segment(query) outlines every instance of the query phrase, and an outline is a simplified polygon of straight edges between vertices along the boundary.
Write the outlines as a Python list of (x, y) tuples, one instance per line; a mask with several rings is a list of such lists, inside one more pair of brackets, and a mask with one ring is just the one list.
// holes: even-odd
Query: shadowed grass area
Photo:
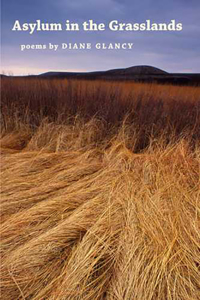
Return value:
[(2, 86), (2, 124), (1, 147), (2, 154), (1, 165), (1, 254), (2, 258), (1, 273), (2, 299), (45, 299), (58, 300), (71, 299), (145, 300), (156, 299), (185, 300), (200, 299), (199, 269), (200, 263), (200, 193), (199, 102), (199, 88), (124, 83), (47, 81), (43, 80), (12, 81), (6, 79)]
[(1, 103), (2, 117), (1, 123), (3, 135), (14, 131), (21, 130), (21, 125), (26, 130), (24, 126), (33, 129), (41, 125), (46, 117), (49, 121), (60, 125), (65, 124), (74, 126), (74, 123), (82, 122), (81, 127), (87, 122), (94, 118), (103, 122), (103, 129), (101, 139), (103, 140), (107, 134), (114, 133), (120, 128), (124, 119), (129, 126), (129, 130), (137, 131), (137, 143), (135, 151), (140, 151), (148, 146), (150, 137), (157, 138), (161, 136), (164, 130), (166, 137), (166, 141), (172, 141), (172, 134), (175, 139), (187, 134), (193, 142), (200, 139), (200, 87), (194, 87), (188, 86), (182, 87), (165, 85), (118, 82), (94, 81), (88, 81), (52, 80), (28, 78), (27, 79), (5, 78), (2, 81), (2, 99)]

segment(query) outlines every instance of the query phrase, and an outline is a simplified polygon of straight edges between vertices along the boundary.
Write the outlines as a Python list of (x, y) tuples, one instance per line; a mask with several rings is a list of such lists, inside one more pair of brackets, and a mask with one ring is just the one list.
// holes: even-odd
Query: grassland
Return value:
[(2, 261), (0, 274), (2, 299), (9, 300), (25, 299), (38, 300), (102, 300), (200, 300), (200, 188), (200, 87), (178, 86), (118, 82), (3, 78), (1, 89), (1, 154), (1, 253)]

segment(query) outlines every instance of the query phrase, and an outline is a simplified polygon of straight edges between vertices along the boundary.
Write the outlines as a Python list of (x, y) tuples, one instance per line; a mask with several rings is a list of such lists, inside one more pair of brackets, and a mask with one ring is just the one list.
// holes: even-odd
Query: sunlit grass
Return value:
[(1, 269), (2, 299), (40, 299), (62, 300), (66, 299), (151, 300), (179, 300), (200, 299), (199, 271), (200, 259), (199, 251), (200, 247), (200, 188), (200, 150), (199, 146), (200, 130), (200, 87), (184, 87), (149, 84), (85, 81), (4, 79), (2, 83), (1, 170), (1, 246), (2, 264)]

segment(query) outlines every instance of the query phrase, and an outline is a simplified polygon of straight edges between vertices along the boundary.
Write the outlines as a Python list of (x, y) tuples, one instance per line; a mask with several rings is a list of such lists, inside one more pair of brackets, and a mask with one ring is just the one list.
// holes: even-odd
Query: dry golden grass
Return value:
[[(1, 254), (2, 258), (1, 273), (1, 285), (2, 299), (9, 300), (25, 299), (38, 300), (103, 300), (200, 300), (200, 181), (199, 114), (196, 110), (199, 106), (199, 88), (133, 84), (119, 84), (103, 82), (70, 83), (70, 93), (77, 93), (78, 97), (70, 96), (65, 81), (51, 82), (32, 81), (32, 85), (27, 82), (15, 82), (12, 86), (6, 81), (3, 90), (2, 110), (3, 114), (1, 145), (2, 156), (1, 163)], [(59, 108), (60, 114), (55, 118), (57, 102), (51, 99), (51, 87), (57, 99), (61, 97), (63, 91), (68, 92), (68, 106), (71, 100), (72, 105), (68, 111), (64, 105)], [(109, 101), (107, 111), (99, 104), (101, 92), (105, 97), (105, 101), (115, 97), (120, 109)], [(49, 94), (50, 104), (46, 112), (42, 110)], [(45, 87), (47, 90), (39, 108), (39, 97), (44, 91)], [(132, 90), (136, 93), (132, 104), (129, 98)], [(96, 94), (97, 99), (96, 108), (90, 108)], [(85, 97), (92, 93), (87, 109)], [(41, 85), (39, 92), (33, 85)], [(176, 106), (180, 110), (172, 112)], [(121, 102), (126, 103), (123, 108)]]

